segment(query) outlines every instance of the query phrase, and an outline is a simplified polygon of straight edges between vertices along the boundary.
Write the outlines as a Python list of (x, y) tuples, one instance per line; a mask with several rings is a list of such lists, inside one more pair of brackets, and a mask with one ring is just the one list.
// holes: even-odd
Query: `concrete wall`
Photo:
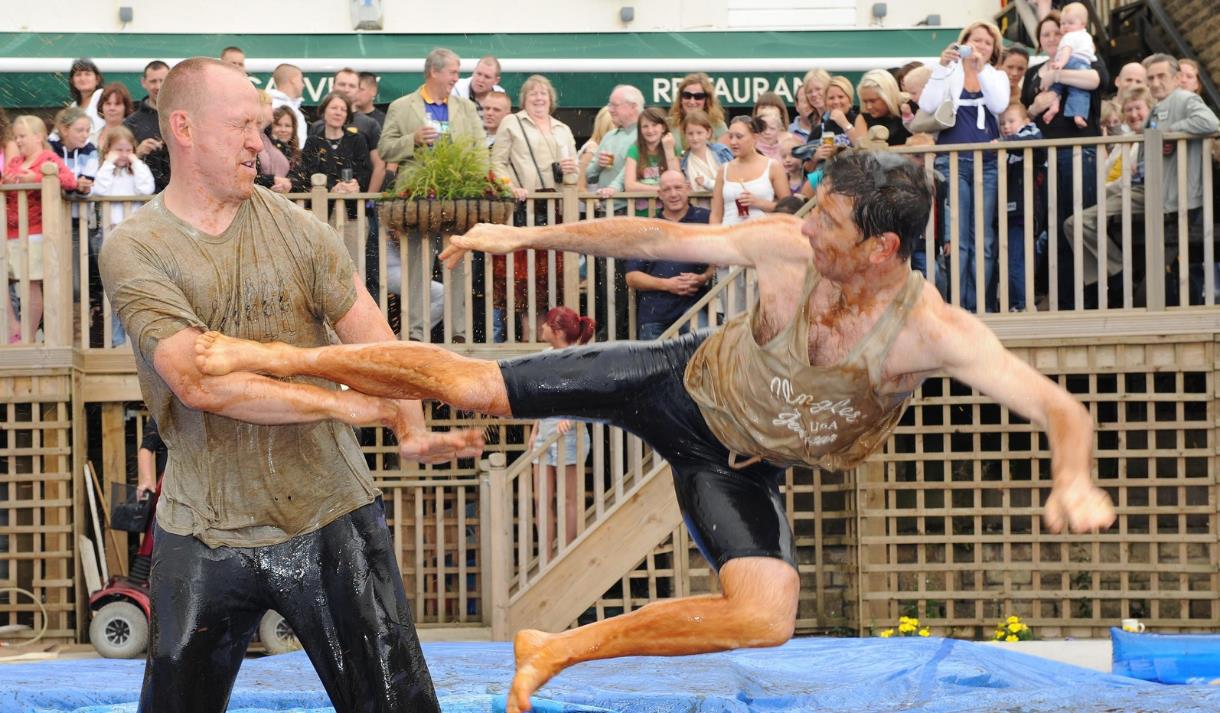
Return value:
[[(502, 0), (463, 0), (459, 3), (422, 0), (381, 0), (385, 33), (578, 32), (651, 31), (752, 28), (821, 29), (872, 26), (872, 0), (529, 0), (515, 3)], [(0, 31), (66, 32), (237, 33), (331, 33), (352, 31), (351, 0), (211, 0), (201, 3), (158, 0), (55, 0), (53, 13), (40, 3), (6, 2), (0, 17)], [(999, 8), (999, 0), (961, 0), (952, 4), (927, 0), (889, 0), (883, 27), (911, 27), (931, 14), (940, 14), (942, 25), (959, 27), (973, 20), (992, 17)], [(627, 5), (634, 7), (635, 20), (627, 25), (618, 20), (620, 8)], [(119, 21), (119, 6), (131, 7), (134, 17), (126, 26)]]

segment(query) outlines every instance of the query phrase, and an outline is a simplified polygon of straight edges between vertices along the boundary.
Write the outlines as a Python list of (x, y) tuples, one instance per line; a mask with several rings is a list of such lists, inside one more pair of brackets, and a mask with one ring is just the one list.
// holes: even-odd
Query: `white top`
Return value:
[(91, 121), (91, 128), (89, 140), (97, 146), (100, 135), (105, 126), (105, 122), (100, 115), (99, 100), (104, 89), (98, 88), (91, 96), (89, 101), (86, 106), (82, 107)]
[[(104, 162), (98, 171), (92, 191), (94, 196), (119, 196), (152, 195), (155, 189), (154, 180), (150, 170), (143, 161), (133, 156), (130, 170), (116, 170), (115, 164), (111, 161)], [(110, 204), (110, 228), (121, 222), (132, 212), (140, 207), (141, 203), (128, 203), (116, 202)]]
[(722, 225), (734, 225), (766, 214), (755, 205), (750, 205), (748, 218), (739, 216), (736, 204), (736, 198), (746, 191), (756, 198), (765, 201), (773, 201), (776, 197), (770, 178), (772, 159), (768, 159), (761, 174), (757, 177), (748, 181), (732, 181), (727, 178), (727, 164), (722, 168), (724, 179), (722, 187), (722, 195), (724, 202), (724, 208), (722, 220)]
[[(451, 94), (467, 99), (474, 100), (470, 92), (470, 87), (473, 77), (467, 77), (458, 80), (453, 89)], [(505, 92), (505, 88), (497, 84), (493, 86), (493, 91)]]
[(1066, 33), (1060, 38), (1059, 48), (1067, 47), (1071, 49), (1071, 57), (1077, 59), (1082, 59), (1091, 63), (1096, 61), (1096, 53), (1094, 43), (1090, 35), (1084, 30), (1079, 30)]

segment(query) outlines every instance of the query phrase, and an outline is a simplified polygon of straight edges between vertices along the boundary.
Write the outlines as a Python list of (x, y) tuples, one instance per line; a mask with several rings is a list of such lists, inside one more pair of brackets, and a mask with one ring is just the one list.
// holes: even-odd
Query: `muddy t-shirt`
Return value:
[[(353, 263), (334, 230), (311, 214), (270, 191), (257, 187), (222, 235), (204, 234), (167, 211), (160, 194), (118, 227), (103, 247), (99, 264), (106, 292), (132, 340), (142, 393), (170, 451), (157, 522), (170, 533), (195, 536), (210, 546), (260, 546), (278, 543), (319, 528), (374, 499), (378, 495), (351, 428), (337, 421), (269, 426), (251, 424), (187, 407), (177, 398), (152, 365), (158, 342), (190, 327), (257, 341), (275, 340), (306, 348), (331, 344), (334, 324), (348, 311), (356, 299)], [(333, 383), (301, 376), (290, 380), (335, 389)]]

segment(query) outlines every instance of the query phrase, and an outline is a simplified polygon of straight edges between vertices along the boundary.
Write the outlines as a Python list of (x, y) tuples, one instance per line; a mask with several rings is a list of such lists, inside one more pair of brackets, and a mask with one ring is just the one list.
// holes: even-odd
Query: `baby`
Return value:
[[(1056, 53), (1047, 66), (1054, 71), (1063, 70), (1088, 69), (1097, 58), (1093, 41), (1085, 29), (1088, 21), (1088, 9), (1080, 2), (1073, 2), (1063, 8), (1060, 21), (1062, 36)], [(1090, 91), (1056, 83), (1050, 89), (1056, 95), (1051, 105), (1043, 115), (1043, 121), (1048, 124), (1060, 110), (1062, 99), (1064, 115), (1072, 118), (1077, 127), (1086, 128), (1090, 105)]]

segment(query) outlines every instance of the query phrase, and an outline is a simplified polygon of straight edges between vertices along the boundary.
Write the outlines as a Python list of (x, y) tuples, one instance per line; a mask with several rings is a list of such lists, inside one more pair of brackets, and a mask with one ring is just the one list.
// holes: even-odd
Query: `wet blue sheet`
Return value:
[[(928, 638), (881, 639), (803, 638), (774, 649), (751, 650), (678, 658), (636, 658), (585, 663), (566, 671), (541, 690), (542, 697), (569, 704), (567, 710), (605, 710), (636, 713), (788, 713), (820, 711), (924, 711), (930, 713), (993, 711), (1159, 711), (1184, 713), (1220, 711), (1220, 686), (1170, 686), (1106, 674), (1020, 654), (1000, 647), (948, 639)], [(143, 672), (143, 662), (89, 659), (0, 666), (0, 712), (77, 713), (133, 713)], [(493, 697), (505, 693), (512, 674), (511, 646), (498, 643), (440, 643), (423, 645), (445, 713), (485, 713), (492, 710)], [(242, 668), (229, 710), (245, 713), (333, 710), (304, 653), (246, 660)]]

